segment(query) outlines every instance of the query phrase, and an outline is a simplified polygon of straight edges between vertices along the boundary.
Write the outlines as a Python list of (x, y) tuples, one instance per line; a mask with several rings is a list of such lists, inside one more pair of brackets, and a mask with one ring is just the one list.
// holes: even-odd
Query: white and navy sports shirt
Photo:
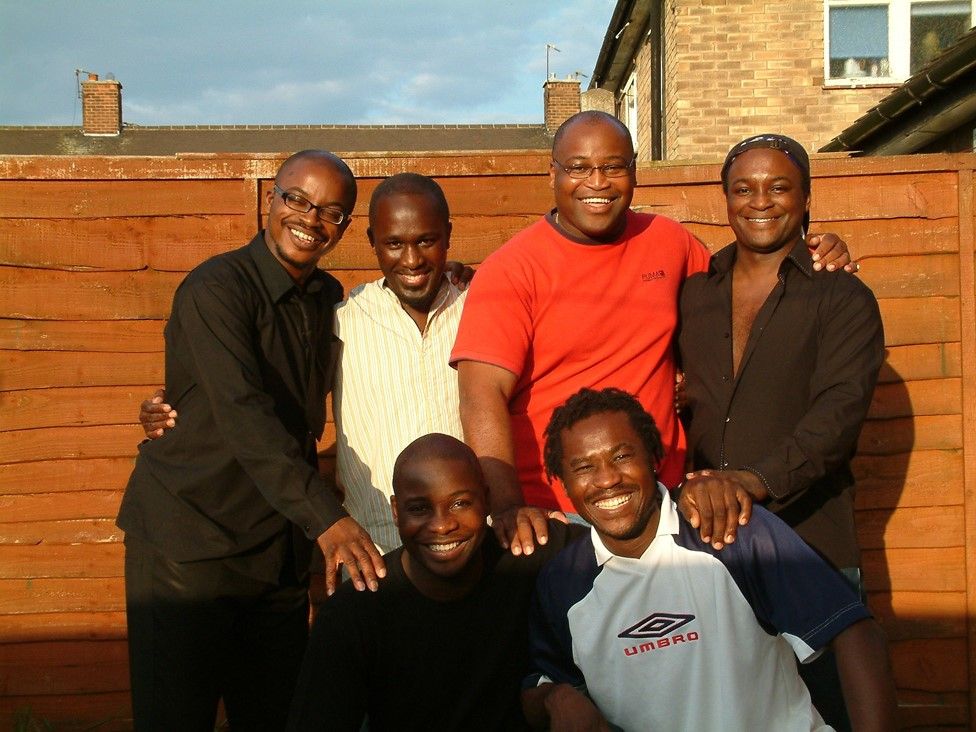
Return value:
[(639, 560), (616, 556), (605, 548), (595, 531), (566, 548), (543, 569), (538, 579), (530, 626), (531, 655), (536, 672), (526, 683), (545, 681), (583, 686), (608, 720), (626, 730), (828, 730), (814, 708), (792, 657), (809, 662), (841, 631), (870, 614), (843, 579), (776, 516), (757, 506), (748, 525), (739, 528), (737, 541), (718, 552), (702, 542), (696, 530), (680, 517), (663, 484), (658, 486), (664, 495), (657, 535)]

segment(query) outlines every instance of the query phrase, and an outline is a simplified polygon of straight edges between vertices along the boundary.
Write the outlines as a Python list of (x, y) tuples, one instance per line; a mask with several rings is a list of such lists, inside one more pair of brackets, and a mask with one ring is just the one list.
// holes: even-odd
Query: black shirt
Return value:
[(754, 320), (737, 376), (732, 376), (732, 270), (736, 251), (734, 243), (712, 256), (708, 271), (687, 279), (681, 297), (680, 361), (687, 376), (688, 448), (695, 469), (749, 469), (760, 477), (772, 498), (766, 505), (797, 531), (804, 540), (839, 568), (859, 566), (853, 515), (853, 478), (850, 465), (884, 355), (883, 329), (877, 302), (869, 288), (847, 272), (815, 272), (805, 242), (799, 241), (780, 265), (779, 280)]
[(171, 316), (165, 330), (167, 400), (179, 413), (177, 426), (162, 437), (142, 444), (120, 508), (118, 527), (154, 545), (166, 557), (177, 562), (222, 558), (249, 576), (275, 583), (294, 542), (299, 562), (307, 558), (310, 545), (293, 527), (312, 540), (345, 514), (332, 491), (318, 474), (314, 445), (325, 425), (325, 396), (331, 382), (333, 306), (343, 297), (340, 283), (317, 268), (300, 289), (268, 249), (262, 231), (244, 248), (211, 258), (189, 273), (175, 293)]
[(512, 731), (528, 729), (520, 708), (521, 681), (528, 672), (528, 610), (540, 567), (573, 539), (587, 533), (583, 528), (549, 520), (549, 540), (531, 555), (516, 557), (500, 548), (492, 530), (488, 528), (482, 547), (486, 568), (477, 586), (464, 598), (440, 603), (421, 594), (405, 575), (401, 562), (402, 547), (384, 556), (388, 573), (376, 593), (356, 591), (348, 581), (318, 609), (287, 726), (291, 732), (359, 732), (364, 714), (368, 714), (370, 731)]

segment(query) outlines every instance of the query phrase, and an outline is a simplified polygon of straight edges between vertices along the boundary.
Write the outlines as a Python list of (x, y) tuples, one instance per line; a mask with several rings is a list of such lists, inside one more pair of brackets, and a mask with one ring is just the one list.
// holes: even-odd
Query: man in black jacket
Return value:
[(180, 415), (180, 429), (142, 445), (120, 509), (118, 524), (126, 533), (126, 591), (134, 720), (137, 730), (212, 730), (220, 697), (235, 731), (282, 729), (307, 637), (307, 571), (312, 542), (318, 541), (329, 564), (345, 563), (357, 584), (375, 589), (383, 564), (369, 536), (342, 509), (332, 489), (318, 475), (315, 445), (325, 425), (324, 406), (334, 360), (331, 335), (333, 308), (343, 295), (340, 283), (315, 265), (339, 242), (356, 201), (356, 182), (344, 161), (325, 151), (303, 151), (289, 158), (279, 169), (269, 199), (268, 227), (243, 248), (210, 259), (193, 270), (178, 288), (165, 334), (167, 396)]

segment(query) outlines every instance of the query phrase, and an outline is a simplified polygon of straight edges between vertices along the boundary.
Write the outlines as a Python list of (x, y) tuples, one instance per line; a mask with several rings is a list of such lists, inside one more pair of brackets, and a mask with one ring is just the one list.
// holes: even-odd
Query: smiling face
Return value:
[(782, 151), (756, 147), (737, 156), (729, 169), (726, 197), (728, 218), (740, 248), (760, 254), (773, 253), (792, 246), (803, 235), (802, 228), (804, 215), (809, 209), (810, 197), (804, 190), (800, 171)]
[(272, 253), (296, 282), (303, 282), (313, 270), (321, 257), (337, 245), (349, 222), (349, 215), (355, 203), (356, 191), (354, 180), (335, 158), (325, 153), (296, 155), (283, 164), (276, 178), (277, 186), (284, 191), (297, 194), (316, 206), (341, 209), (347, 216), (339, 226), (321, 220), (316, 209), (303, 213), (287, 208), (281, 196), (272, 191), (268, 192), (269, 210), (265, 240)]
[[(631, 203), (636, 182), (636, 175), (632, 163), (634, 155), (630, 135), (620, 124), (599, 116), (589, 116), (585, 114), (569, 121), (554, 146), (552, 155), (555, 162), (550, 164), (550, 182), (554, 192), (559, 224), (570, 235), (599, 242), (611, 241), (621, 235), (626, 225), (626, 213)], [(598, 169), (585, 179), (573, 179), (563, 169), (575, 165), (600, 166), (608, 164), (631, 165), (625, 176), (608, 178)]]
[(393, 515), (405, 549), (402, 560), (405, 572), (417, 589), (429, 597), (445, 599), (462, 595), (480, 578), (482, 566), (480, 548), (487, 530), (486, 488), (476, 458), (459, 452), (456, 456), (446, 453), (423, 455), (398, 464), (394, 480), (395, 494), (392, 500)]
[(394, 292), (406, 311), (423, 329), (430, 308), (444, 280), (444, 271), (450, 238), (451, 226), (440, 205), (429, 195), (422, 193), (394, 193), (385, 196), (376, 202), (370, 213), (370, 227), (366, 233), (375, 253), (387, 287)]
[(655, 537), (660, 497), (653, 463), (639, 435), (624, 412), (615, 411), (598, 413), (580, 420), (560, 433), (562, 448), (562, 482), (577, 512), (596, 529), (607, 549), (620, 556), (639, 557)]

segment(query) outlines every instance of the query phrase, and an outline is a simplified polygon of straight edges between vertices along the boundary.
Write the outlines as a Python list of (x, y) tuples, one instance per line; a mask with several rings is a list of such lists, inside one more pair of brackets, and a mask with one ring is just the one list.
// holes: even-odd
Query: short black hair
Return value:
[(400, 452), (394, 464), (391, 484), (395, 495), (403, 480), (403, 473), (414, 463), (436, 460), (459, 461), (467, 464), (483, 488), (483, 474), (479, 460), (471, 448), (463, 442), (452, 436), (441, 433), (431, 433), (417, 438), (410, 443)]
[(358, 191), (356, 180), (354, 175), (346, 162), (333, 153), (325, 150), (315, 149), (307, 149), (295, 153), (285, 160), (276, 172), (274, 180), (276, 184), (280, 175), (294, 164), (308, 160), (315, 160), (328, 163), (334, 167), (345, 180), (347, 191), (350, 195), (350, 210), (345, 212), (347, 216), (350, 215), (357, 199)]
[(545, 431), (544, 462), (547, 477), (563, 478), (562, 462), (564, 457), (561, 433), (583, 420), (596, 414), (620, 412), (626, 415), (642, 443), (648, 455), (654, 462), (651, 468), (656, 468), (664, 456), (664, 450), (660, 435), (653, 418), (633, 395), (620, 389), (610, 387), (597, 391), (586, 387), (580, 390), (554, 411)]
[(374, 190), (370, 199), (368, 215), (371, 226), (372, 224), (376, 209), (380, 201), (389, 196), (402, 194), (415, 195), (427, 195), (431, 197), (445, 222), (449, 220), (450, 214), (448, 202), (440, 185), (432, 178), (416, 173), (406, 172), (393, 175), (382, 181)]
[(630, 147), (632, 156), (634, 154), (633, 141), (629, 128), (618, 118), (608, 113), (596, 110), (586, 110), (573, 115), (563, 122), (557, 129), (553, 137), (552, 150), (554, 152), (560, 141), (574, 124), (586, 122), (590, 123), (597, 122), (608, 123), (619, 130), (626, 138)]

